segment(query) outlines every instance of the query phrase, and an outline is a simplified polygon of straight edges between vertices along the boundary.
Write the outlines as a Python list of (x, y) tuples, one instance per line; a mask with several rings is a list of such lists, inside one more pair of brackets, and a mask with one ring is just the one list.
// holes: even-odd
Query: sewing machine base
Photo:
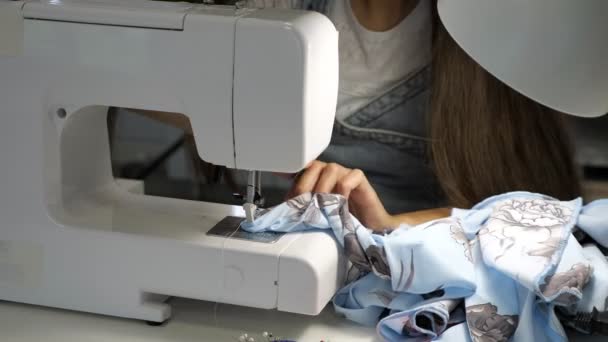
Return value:
[[(323, 232), (308, 234), (290, 234), (270, 243), (207, 235), (204, 227), (211, 227), (223, 217), (206, 216), (204, 208), (222, 206), (202, 203), (181, 203), (194, 209), (189, 215), (184, 211), (179, 215), (144, 210), (140, 207), (128, 204), (126, 198), (142, 203), (167, 204), (175, 200), (123, 193), (120, 201), (103, 195), (97, 198), (98, 203), (113, 202), (114, 211), (107, 206), (94, 206), (89, 199), (80, 199), (77, 206), (67, 210), (78, 215), (64, 221), (73, 224), (83, 219), (90, 223), (94, 216), (101, 217), (107, 209), (107, 225), (94, 227), (49, 226), (35, 234), (38, 238), (26, 235), (11, 237), (3, 235), (0, 241), (0, 269), (7, 277), (0, 278), (0, 299), (136, 319), (152, 322), (164, 322), (171, 317), (171, 308), (165, 301), (170, 296), (203, 300), (314, 315), (321, 311), (339, 286), (339, 251), (333, 238)], [(324, 256), (319, 258), (308, 257), (316, 253)], [(241, 207), (230, 207), (235, 211)]]

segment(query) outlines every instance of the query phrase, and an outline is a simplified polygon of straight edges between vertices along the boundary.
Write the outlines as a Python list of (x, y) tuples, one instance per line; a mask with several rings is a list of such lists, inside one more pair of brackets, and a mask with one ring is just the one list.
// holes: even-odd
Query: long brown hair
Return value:
[(508, 87), (483, 69), (458, 46), (440, 22), (436, 20), (434, 32), (433, 84), (430, 117), (431, 157), (436, 174), (450, 206), (466, 208), (492, 195), (519, 190), (538, 192), (561, 199), (572, 199), (580, 194), (580, 186), (563, 115), (533, 101)]

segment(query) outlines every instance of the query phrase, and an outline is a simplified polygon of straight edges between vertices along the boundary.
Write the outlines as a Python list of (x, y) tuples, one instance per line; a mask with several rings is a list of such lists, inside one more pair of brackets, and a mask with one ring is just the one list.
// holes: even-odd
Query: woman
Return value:
[[(435, 175), (450, 207), (468, 207), (489, 196), (509, 191), (522, 190), (544, 193), (562, 199), (570, 199), (579, 195), (580, 191), (577, 174), (562, 115), (535, 102), (516, 92), (496, 79), (478, 65), (454, 42), (435, 15), (434, 21), (431, 106), (428, 115), (430, 144), (429, 153)], [(366, 226), (376, 229), (392, 228), (402, 223), (414, 224), (449, 215), (449, 209), (445, 208), (395, 215), (386, 210), (370, 178), (364, 172), (345, 165), (316, 161), (299, 177), (291, 192), (292, 197), (307, 191), (339, 193), (349, 198), (350, 209)], [(419, 179), (409, 179), (413, 184)], [(409, 196), (406, 191), (401, 196)]]

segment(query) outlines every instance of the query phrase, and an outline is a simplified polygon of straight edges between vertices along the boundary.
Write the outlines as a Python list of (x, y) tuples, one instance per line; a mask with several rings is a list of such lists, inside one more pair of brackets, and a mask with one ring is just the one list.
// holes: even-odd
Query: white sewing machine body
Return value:
[(198, 149), (206, 161), (233, 168), (290, 172), (300, 170), (323, 151), (330, 139), (337, 92), (337, 33), (327, 18), (315, 13), (280, 10), (237, 10), (230, 7), (131, 1), (98, 0), (94, 1), (32, 1), (0, 2), (0, 158), (0, 299), (159, 322), (170, 317), (170, 307), (162, 301), (169, 295), (307, 314), (319, 314), (341, 284), (340, 251), (330, 234), (314, 233), (254, 237), (263, 242), (209, 235), (208, 231), (227, 216), (244, 216), (241, 207), (146, 196), (129, 192), (117, 184), (112, 174), (106, 119), (109, 106), (183, 113), (190, 118)]

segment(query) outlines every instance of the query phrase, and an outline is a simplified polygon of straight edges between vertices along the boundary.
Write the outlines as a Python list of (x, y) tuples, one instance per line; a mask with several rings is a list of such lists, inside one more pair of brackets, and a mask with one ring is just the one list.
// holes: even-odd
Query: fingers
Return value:
[(309, 192), (322, 193), (334, 193), (342, 195), (348, 199), (350, 212), (354, 215), (364, 224), (368, 227), (382, 229), (386, 228), (390, 223), (391, 216), (387, 213), (380, 200), (377, 194), (363, 172), (357, 169), (349, 169), (334, 163), (327, 164), (319, 161), (315, 161), (305, 170), (297, 180), (288, 196), (290, 198)]
[(338, 181), (350, 172), (350, 170), (339, 165), (334, 163), (330, 163), (325, 166), (322, 171), (314, 189), (314, 192), (319, 193), (329, 193), (334, 192), (334, 190)]
[(349, 198), (350, 194), (356, 189), (369, 184), (363, 172), (359, 169), (351, 170), (338, 181), (335, 186), (335, 192), (342, 195), (347, 198)]
[(323, 170), (327, 164), (319, 161), (315, 161), (299, 176), (291, 190), (288, 196), (289, 198), (301, 195), (301, 194), (313, 191)]
[(286, 198), (291, 198), (308, 192), (323, 193), (335, 193), (340, 194), (348, 198), (353, 191), (362, 192), (365, 196), (365, 193), (375, 194), (363, 172), (357, 169), (352, 170), (334, 163), (326, 163), (318, 161), (314, 161), (299, 177)]

